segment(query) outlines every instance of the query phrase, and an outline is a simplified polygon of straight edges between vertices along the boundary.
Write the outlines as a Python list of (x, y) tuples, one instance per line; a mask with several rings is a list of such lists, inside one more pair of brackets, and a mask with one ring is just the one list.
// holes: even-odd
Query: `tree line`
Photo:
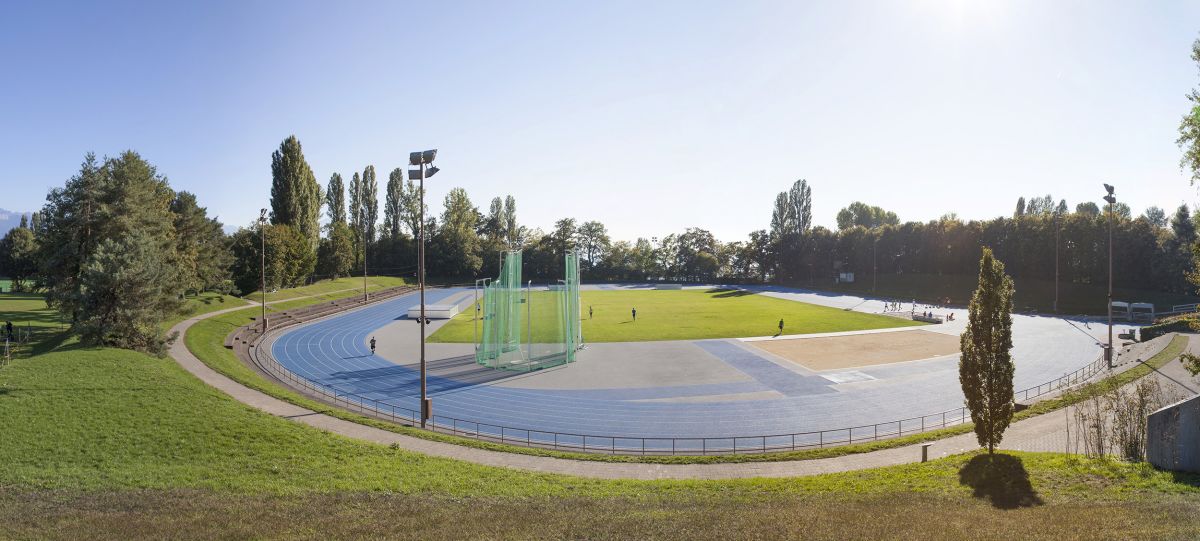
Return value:
[(235, 293), (259, 290), (264, 243), (267, 290), (360, 273), (415, 276), (420, 217), (424, 210), (428, 274), (448, 282), (467, 282), (493, 272), (505, 250), (524, 250), (525, 274), (533, 280), (552, 281), (561, 277), (564, 253), (579, 251), (585, 281), (693, 281), (802, 285), (827, 283), (838, 273), (967, 275), (976, 272), (981, 247), (989, 247), (1015, 278), (1058, 279), (1065, 283), (1105, 283), (1110, 210), (1117, 286), (1176, 292), (1191, 292), (1192, 248), (1197, 241), (1196, 218), (1183, 204), (1170, 215), (1154, 206), (1135, 218), (1123, 203), (1108, 208), (1084, 201), (1069, 212), (1067, 202), (1047, 196), (1020, 199), (1012, 216), (965, 221), (952, 214), (926, 222), (901, 222), (894, 212), (856, 201), (839, 211), (837, 230), (812, 225), (813, 189), (806, 180), (798, 180), (774, 198), (767, 228), (751, 232), (745, 240), (721, 243), (708, 229), (692, 228), (665, 236), (613, 241), (602, 222), (558, 219), (549, 231), (519, 224), (514, 196), (494, 197), (483, 212), (462, 188), (450, 189), (436, 215), (421, 207), (420, 188), (397, 167), (388, 174), (381, 199), (375, 166), (351, 173), (349, 183), (337, 172), (322, 186), (304, 157), (300, 140), (291, 135), (271, 155), (270, 209), (265, 223), (248, 223), (229, 236), (188, 191), (172, 191), (166, 178), (134, 151), (101, 160), (89, 153), (75, 176), (48, 194), (46, 206), (0, 240), (0, 273), (11, 278), (15, 288), (39, 290), (89, 342), (160, 351), (167, 340), (157, 324), (178, 311), (186, 294), (208, 290)]

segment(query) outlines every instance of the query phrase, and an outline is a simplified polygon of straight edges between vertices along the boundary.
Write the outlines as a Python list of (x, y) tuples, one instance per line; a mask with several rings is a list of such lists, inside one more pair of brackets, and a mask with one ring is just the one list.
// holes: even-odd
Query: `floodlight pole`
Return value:
[(367, 224), (365, 221), (367, 214), (365, 206), (360, 206), (360, 221), (362, 225), (363, 251), (363, 296), (364, 303), (368, 301), (367, 254), (369, 240), (367, 236), (368, 230)]
[(1113, 324), (1112, 305), (1113, 275), (1113, 213), (1116, 199), (1113, 194), (1114, 190), (1111, 186), (1104, 184), (1108, 193), (1103, 199), (1108, 203), (1109, 225), (1109, 237), (1108, 241), (1109, 261), (1107, 305), (1108, 323), (1108, 342), (1105, 351), (1105, 358), (1109, 369), (1113, 369)]
[(872, 261), (873, 271), (872, 276), (873, 280), (872, 287), (872, 294), (876, 294), (877, 278), (877, 258), (876, 260), (877, 245), (879, 238), (877, 234), (873, 239)]
[(261, 248), (260, 252), (261, 260), (260, 281), (261, 295), (261, 316), (262, 322), (261, 327), (263, 336), (267, 332), (268, 326), (266, 314), (266, 304), (265, 300), (266, 296), (265, 279), (265, 227), (267, 216), (267, 211), (265, 208), (260, 210), (260, 219), (259, 217)]
[(420, 163), (419, 190), (420, 195), (419, 214), (419, 237), (418, 272), (420, 304), (420, 381), (421, 403), (421, 427), (425, 428), (429, 414), (426, 373), (427, 368), (426, 359), (426, 322), (425, 299), (425, 255), (424, 218), (424, 191), (423, 184), (425, 176), (425, 162)]

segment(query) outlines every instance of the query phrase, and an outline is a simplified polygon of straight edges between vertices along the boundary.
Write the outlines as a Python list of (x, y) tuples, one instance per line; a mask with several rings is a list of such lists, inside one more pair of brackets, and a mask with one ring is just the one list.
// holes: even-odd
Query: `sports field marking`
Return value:
[(934, 358), (959, 353), (959, 337), (913, 329), (906, 332), (854, 334), (841, 336), (811, 337), (788, 340), (756, 341), (747, 344), (765, 351), (814, 371), (835, 370)]

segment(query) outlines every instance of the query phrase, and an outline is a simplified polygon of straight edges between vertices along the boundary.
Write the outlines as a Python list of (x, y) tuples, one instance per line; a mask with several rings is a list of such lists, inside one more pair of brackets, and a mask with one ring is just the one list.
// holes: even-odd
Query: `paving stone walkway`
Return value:
[[(792, 461), (679, 465), (675, 464), (614, 463), (576, 460), (499, 452), (421, 439), (355, 423), (311, 411), (246, 387), (211, 369), (191, 353), (180, 338), (171, 345), (170, 354), (182, 367), (209, 385), (248, 405), (267, 413), (347, 437), (385, 445), (395, 444), (404, 449), (429, 455), (472, 462), (477, 464), (543, 473), (610, 479), (722, 479), (760, 477), (792, 477), (851, 471), (918, 462), (921, 456), (920, 444), (825, 459)], [(1013, 424), (1006, 433), (1004, 449), (1063, 451), (1066, 442), (1055, 431), (1066, 431), (1065, 412), (1054, 412)], [(930, 459), (959, 453), (977, 448), (974, 434), (966, 434), (932, 442)], [(235, 307), (206, 314), (183, 321), (170, 329), (184, 335), (192, 325), (203, 319), (245, 308)], [(1193, 389), (1199, 387), (1175, 360), (1161, 372), (1178, 376), (1181, 371)], [(1200, 353), (1200, 344), (1194, 337), (1188, 346), (1191, 351)]]

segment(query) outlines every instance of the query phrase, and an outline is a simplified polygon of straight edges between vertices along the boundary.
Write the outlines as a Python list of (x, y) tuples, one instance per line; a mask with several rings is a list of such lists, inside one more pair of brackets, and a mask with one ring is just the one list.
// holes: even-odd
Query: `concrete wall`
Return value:
[(1168, 470), (1200, 473), (1200, 394), (1191, 398), (1161, 409), (1149, 415), (1147, 426), (1147, 458), (1150, 463), (1159, 468)]

